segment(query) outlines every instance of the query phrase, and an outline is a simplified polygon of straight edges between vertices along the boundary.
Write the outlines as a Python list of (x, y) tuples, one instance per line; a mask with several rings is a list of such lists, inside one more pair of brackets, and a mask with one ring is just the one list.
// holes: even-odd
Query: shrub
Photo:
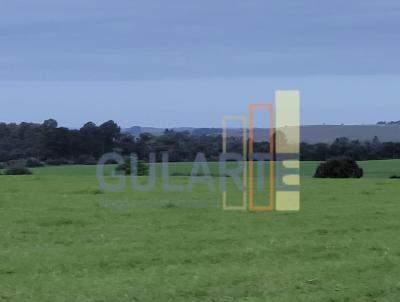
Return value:
[(349, 158), (344, 157), (338, 158), (331, 159), (326, 162), (319, 165), (315, 173), (314, 177), (317, 178), (359, 178), (363, 177), (363, 169), (359, 167), (355, 160)]
[[(116, 171), (122, 173), (126, 175), (131, 175), (131, 160), (130, 158), (126, 158), (124, 163), (117, 166)], [(137, 163), (137, 175), (139, 176), (148, 175), (148, 164), (141, 160), (138, 160)]]
[(31, 168), (36, 167), (43, 167), (44, 165), (45, 164), (38, 159), (33, 157), (26, 159), (26, 166)]
[(400, 179), (400, 175), (394, 174), (395, 175), (391, 175), (390, 178), (391, 179)]
[(26, 161), (24, 160), (15, 160), (7, 163), (7, 166), (4, 172), (5, 175), (31, 175), (32, 173), (26, 166)]

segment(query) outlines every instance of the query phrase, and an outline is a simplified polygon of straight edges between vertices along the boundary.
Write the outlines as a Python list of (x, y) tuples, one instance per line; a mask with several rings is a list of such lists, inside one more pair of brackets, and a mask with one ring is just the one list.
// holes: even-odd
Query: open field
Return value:
[[(100, 190), (95, 175), (95, 166), (66, 166), (35, 169), (33, 176), (0, 176), (0, 301), (60, 302), (65, 301), (249, 301), (331, 302), (398, 301), (400, 294), (400, 180), (387, 179), (394, 173), (400, 174), (400, 161), (373, 161), (360, 163), (365, 170), (365, 178), (349, 180), (320, 180), (311, 178), (317, 163), (302, 163), (302, 210), (297, 213), (259, 213), (222, 211), (220, 207), (220, 192), (208, 192), (205, 185), (195, 186), (193, 192), (170, 193), (162, 192), (160, 183), (153, 192), (136, 192), (129, 186), (117, 193), (107, 193)], [(171, 166), (171, 173), (189, 173), (192, 165), (186, 163), (176, 163)], [(187, 183), (188, 177), (173, 177), (173, 183)], [(217, 172), (217, 164), (210, 164), (212, 172)]]

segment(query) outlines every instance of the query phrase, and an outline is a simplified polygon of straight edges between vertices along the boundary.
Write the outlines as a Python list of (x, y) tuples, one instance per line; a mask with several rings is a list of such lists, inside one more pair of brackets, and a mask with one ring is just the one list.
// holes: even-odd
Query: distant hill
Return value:
[(301, 129), (301, 137), (303, 142), (312, 143), (316, 143), (320, 142), (327, 143), (331, 143), (335, 139), (339, 137), (346, 137), (352, 140), (361, 140), (359, 141), (372, 140), (376, 136), (383, 142), (400, 142), (400, 125), (394, 124), (389, 125), (336, 125), (302, 126)]
[[(134, 136), (138, 136), (143, 133), (149, 133), (155, 135), (159, 135), (163, 134), (166, 128), (144, 127), (137, 126), (133, 126), (133, 127), (125, 129), (123, 129), (123, 132), (132, 134)], [(167, 128), (179, 132), (187, 131), (192, 134), (203, 135), (203, 134), (207, 135), (214, 134), (219, 134), (223, 131), (219, 128), (204, 128), (184, 127), (179, 127), (175, 128)]]
[[(301, 127), (301, 138), (302, 142), (311, 143), (330, 143), (339, 137), (346, 137), (352, 140), (361, 140), (359, 141), (371, 140), (376, 136), (383, 142), (391, 141), (392, 142), (400, 142), (400, 124), (394, 123), (393, 124), (387, 123), (388, 124), (366, 125), (309, 125)], [(177, 132), (188, 131), (194, 135), (218, 135), (222, 134), (222, 128), (202, 128), (181, 127), (172, 129)], [(138, 136), (142, 133), (150, 133), (154, 135), (162, 135), (165, 129), (161, 128), (143, 127), (136, 126), (124, 130), (124, 132), (130, 133), (135, 136)], [(268, 134), (268, 129), (256, 128), (254, 131), (254, 135), (255, 141), (263, 141)], [(237, 128), (231, 128), (228, 132), (230, 136), (238, 137), (242, 136), (242, 130)]]

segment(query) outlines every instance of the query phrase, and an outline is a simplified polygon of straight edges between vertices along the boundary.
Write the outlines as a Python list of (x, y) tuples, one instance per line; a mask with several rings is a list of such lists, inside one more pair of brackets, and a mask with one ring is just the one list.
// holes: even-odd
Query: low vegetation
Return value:
[[(125, 175), (132, 175), (132, 166), (133, 164), (130, 157), (127, 157), (124, 163), (119, 165), (116, 167), (116, 171)], [(143, 176), (148, 175), (149, 169), (149, 167), (147, 163), (141, 160), (137, 160), (136, 162), (135, 169), (136, 167), (135, 175), (139, 176)]]
[(9, 161), (5, 167), (4, 172), (5, 175), (30, 175), (33, 173), (32, 172), (27, 166), (27, 161), (23, 160), (15, 160), (13, 161)]
[(338, 158), (331, 159), (326, 162), (320, 164), (317, 169), (314, 176), (316, 178), (361, 178), (364, 173), (363, 169), (359, 167), (355, 160), (350, 158), (342, 157)]

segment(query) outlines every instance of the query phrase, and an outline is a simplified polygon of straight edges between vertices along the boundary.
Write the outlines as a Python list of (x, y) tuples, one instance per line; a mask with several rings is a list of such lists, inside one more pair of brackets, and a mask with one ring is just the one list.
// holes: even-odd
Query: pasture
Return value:
[[(400, 173), (400, 161), (372, 161), (359, 163), (366, 170), (364, 179), (340, 180), (312, 179), (317, 162), (302, 163), (301, 211), (297, 213), (259, 213), (222, 211), (220, 192), (209, 192), (204, 185), (195, 186), (193, 192), (163, 192), (158, 182), (153, 192), (137, 192), (129, 186), (115, 193), (104, 192), (98, 187), (94, 166), (66, 166), (37, 168), (32, 176), (0, 176), (0, 301), (62, 302), (77, 301), (174, 301), (249, 301), (332, 302), (399, 301), (400, 292), (400, 180), (389, 179), (390, 174)], [(190, 173), (191, 165), (187, 163), (176, 163), (171, 166), (171, 173)], [(187, 183), (188, 176), (176, 176), (171, 179), (176, 184)], [(210, 164), (211, 170), (217, 169), (216, 164)]]

